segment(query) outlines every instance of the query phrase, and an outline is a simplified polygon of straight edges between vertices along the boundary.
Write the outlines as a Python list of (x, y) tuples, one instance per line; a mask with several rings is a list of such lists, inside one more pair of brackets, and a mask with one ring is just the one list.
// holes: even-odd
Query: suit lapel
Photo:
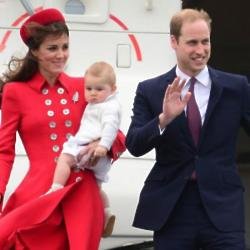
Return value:
[(202, 128), (201, 132), (200, 141), (201, 141), (204, 135), (204, 133), (209, 122), (211, 115), (216, 107), (216, 105), (220, 99), (221, 96), (223, 91), (223, 88), (219, 81), (219, 78), (215, 71), (213, 69), (209, 68), (209, 71), (211, 79), (212, 82), (210, 95), (208, 104), (205, 116), (205, 119)]
[(188, 125), (187, 118), (185, 112), (184, 110), (179, 117), (181, 126), (180, 125), (181, 131), (184, 134), (188, 141), (188, 143), (194, 147), (195, 147), (195, 145), (190, 131)]

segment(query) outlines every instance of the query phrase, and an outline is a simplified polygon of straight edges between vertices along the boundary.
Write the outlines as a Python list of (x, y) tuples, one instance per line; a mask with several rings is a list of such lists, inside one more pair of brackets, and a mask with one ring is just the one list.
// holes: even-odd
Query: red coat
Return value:
[[(25, 249), (39, 250), (97, 250), (103, 229), (103, 208), (99, 193), (99, 189), (95, 183), (93, 175), (90, 171), (82, 172), (76, 173), (72, 173), (68, 185), (58, 191), (33, 199), (26, 203), (11, 211), (0, 219), (0, 250), (7, 250), (13, 249), (17, 250), (27, 250)], [(81, 176), (81, 181), (74, 181)]]
[[(35, 220), (40, 220), (40, 217), (46, 218), (39, 206), (43, 207), (40, 203), (42, 199), (36, 199), (48, 190), (52, 182), (55, 166), (55, 162), (62, 148), (64, 142), (70, 134), (75, 134), (79, 126), (80, 120), (86, 104), (84, 97), (83, 78), (72, 78), (63, 73), (59, 76), (58, 81), (54, 87), (50, 87), (40, 74), (36, 74), (33, 79), (25, 83), (15, 82), (6, 84), (4, 88), (2, 103), (2, 119), (0, 131), (0, 193), (4, 194), (12, 167), (15, 155), (15, 135), (17, 130), (25, 148), (30, 164), (28, 171), (23, 180), (9, 199), (3, 211), (3, 217), (0, 221), (0, 230), (9, 223), (9, 232), (5, 231), (0, 231), (0, 244), (7, 240), (6, 236), (10, 237), (9, 233), (12, 233), (12, 242), (15, 237), (17, 243), (19, 238), (10, 230), (20, 230), (20, 228), (11, 228), (12, 223), (16, 217), (20, 216), (21, 212), (16, 208), (24, 204), (27, 211), (31, 202), (37, 210), (35, 213), (40, 216)], [(53, 237), (52, 243), (58, 241), (60, 245), (64, 238), (70, 242), (70, 249), (74, 250), (78, 249), (97, 250), (103, 226), (103, 210), (97, 186), (91, 172), (81, 172), (76, 174), (81, 176), (83, 181), (79, 182), (73, 190), (69, 190), (66, 192), (63, 188), (62, 192), (71, 193), (66, 197), (76, 197), (76, 200), (58, 197), (50, 203), (59, 204), (53, 212), (50, 218), (57, 214), (59, 218), (64, 218), (56, 228), (61, 230), (56, 239), (55, 233), (46, 235), (47, 241), (50, 242), (49, 237)], [(72, 237), (75, 226), (78, 227), (81, 235), (89, 235), (89, 237), (81, 237), (81, 246), (76, 242), (76, 238)], [(119, 149), (114, 150), (116, 155), (125, 150), (123, 140), (120, 144), (118, 140)], [(26, 219), (21, 219), (22, 226), (34, 226), (24, 221)], [(89, 248), (87, 241), (95, 242)], [(95, 216), (95, 225), (85, 221), (92, 222)], [(39, 233), (43, 236), (47, 229)], [(45, 200), (54, 197), (49, 195)], [(83, 211), (76, 214), (72, 211)], [(80, 194), (80, 190), (84, 191), (84, 195)], [(76, 220), (70, 219), (76, 215)], [(64, 203), (70, 200), (67, 206)], [(67, 232), (65, 229), (64, 222), (66, 224)], [(49, 204), (48, 209), (52, 209)], [(87, 245), (84, 249), (83, 245)], [(74, 181), (72, 178), (70, 182)], [(46, 201), (44, 205), (46, 208)]]

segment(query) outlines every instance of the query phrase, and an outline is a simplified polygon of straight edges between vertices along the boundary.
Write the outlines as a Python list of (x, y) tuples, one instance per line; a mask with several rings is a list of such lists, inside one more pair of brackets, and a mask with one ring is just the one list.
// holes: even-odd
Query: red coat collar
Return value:
[[(27, 82), (31, 87), (39, 92), (45, 87), (49, 85), (48, 84), (43, 76), (38, 72), (28, 81)], [(68, 93), (69, 91), (70, 86), (69, 76), (62, 72), (58, 77), (57, 81), (55, 85), (56, 86), (60, 86), (64, 87), (64, 88)]]

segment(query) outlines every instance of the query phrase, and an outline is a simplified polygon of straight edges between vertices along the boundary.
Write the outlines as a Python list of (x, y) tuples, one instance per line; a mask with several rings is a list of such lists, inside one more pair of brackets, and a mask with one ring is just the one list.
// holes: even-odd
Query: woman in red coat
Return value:
[[(26, 57), (22, 60), (15, 59), (10, 62), (16, 66), (15, 70), (11, 70), (5, 74), (2, 84), (3, 93), (2, 100), (2, 118), (0, 132), (0, 203), (2, 202), (13, 164), (15, 153), (15, 142), (16, 132), (18, 132), (26, 151), (30, 164), (28, 171), (22, 182), (11, 196), (2, 211), (0, 222), (0, 249), (65, 250), (97, 250), (103, 229), (103, 208), (97, 185), (92, 173), (88, 171), (72, 172), (68, 185), (64, 188), (48, 195), (43, 196), (51, 185), (56, 161), (66, 139), (78, 130), (81, 117), (86, 105), (84, 98), (83, 78), (74, 78), (66, 75), (63, 71), (69, 55), (69, 33), (63, 16), (57, 9), (46, 9), (31, 16), (22, 26), (20, 32), (22, 39), (29, 48)], [(118, 147), (113, 146), (113, 154), (117, 155), (124, 150), (122, 140), (118, 138), (115, 143)], [(95, 143), (89, 146), (89, 150), (93, 150)]]

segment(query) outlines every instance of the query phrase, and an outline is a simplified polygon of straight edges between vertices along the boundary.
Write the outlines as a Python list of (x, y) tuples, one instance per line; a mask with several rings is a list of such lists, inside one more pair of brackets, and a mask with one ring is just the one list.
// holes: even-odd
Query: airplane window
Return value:
[(65, 13), (68, 14), (75, 14), (79, 15), (80, 13), (80, 15), (84, 14), (86, 9), (85, 6), (82, 2), (83, 1), (77, 0), (68, 0), (65, 5)]

